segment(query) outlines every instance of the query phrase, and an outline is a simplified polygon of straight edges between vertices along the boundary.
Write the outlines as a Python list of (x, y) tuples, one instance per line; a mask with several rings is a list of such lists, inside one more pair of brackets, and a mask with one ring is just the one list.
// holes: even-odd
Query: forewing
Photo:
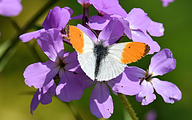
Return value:
[(94, 47), (94, 43), (95, 44), (91, 38), (78, 28), (74, 26), (69, 25), (68, 27), (67, 25), (66, 32), (71, 43), (74, 49), (77, 51), (78, 55), (78, 60), (82, 69), (86, 74), (88, 76), (93, 80), (95, 80), (95, 74), (94, 76), (95, 68), (95, 63), (96, 59), (93, 52)]
[(121, 63), (126, 64), (138, 61), (140, 59), (143, 57), (149, 52), (150, 48), (147, 44), (139, 42), (127, 42), (123, 43), (120, 43), (114, 44), (110, 46), (109, 47), (109, 53), (108, 55), (116, 59), (121, 62)]
[(68, 27), (67, 25), (66, 32), (71, 43), (74, 49), (80, 54), (82, 54), (88, 52), (93, 52), (94, 44), (93, 40), (91, 38), (78, 28), (74, 26), (69, 25)]

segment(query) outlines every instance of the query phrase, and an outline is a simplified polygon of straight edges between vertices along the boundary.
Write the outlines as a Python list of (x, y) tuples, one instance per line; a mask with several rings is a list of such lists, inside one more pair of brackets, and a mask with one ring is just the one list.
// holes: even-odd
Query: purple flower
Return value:
[(7, 16), (8, 17), (15, 16), (19, 15), (22, 10), (21, 0), (0, 0), (0, 15)]
[[(96, 82), (96, 84), (91, 94), (90, 101), (90, 109), (92, 114), (99, 118), (101, 117), (105, 118), (109, 118), (113, 112), (113, 101), (109, 91), (108, 85), (112, 89), (114, 93), (122, 93), (128, 95), (135, 95), (139, 93), (141, 89), (141, 87), (139, 84), (139, 79), (135, 74), (134, 76), (135, 67), (126, 67), (124, 72), (116, 78), (111, 80), (102, 82), (96, 81), (94, 81), (90, 82), (90, 86), (94, 83)], [(114, 35), (116, 30), (112, 28), (106, 28), (99, 34), (99, 38), (102, 39), (105, 37), (109, 38)], [(98, 42), (98, 40), (94, 34), (88, 29), (80, 25), (78, 25), (76, 26), (80, 29), (90, 37), (93, 41)], [(107, 45), (111, 44), (110, 42), (106, 41), (105, 44)]]
[(55, 7), (49, 11), (49, 12), (42, 25), (46, 30), (53, 28), (60, 30), (64, 29), (64, 28), (68, 22), (70, 18), (70, 17), (73, 13), (72, 9), (71, 9), (68, 7), (61, 8), (57, 6)]
[(147, 105), (152, 102), (156, 99), (156, 97), (154, 93), (154, 89), (155, 89), (157, 93), (161, 95), (166, 103), (173, 103), (180, 100), (182, 96), (182, 94), (178, 87), (172, 83), (167, 81), (162, 81), (157, 78), (153, 78), (156, 76), (165, 74), (175, 69), (176, 65), (176, 61), (172, 56), (172, 52), (168, 49), (163, 49), (152, 57), (151, 60), (150, 67), (149, 65), (149, 70), (145, 72), (144, 70), (138, 68), (138, 71), (135, 71), (135, 75), (136, 75), (141, 78), (140, 83), (140, 84), (142, 88), (140, 93), (136, 95), (137, 102), (138, 101), (142, 103), (142, 105)]
[(36, 31), (28, 33), (26, 33), (22, 35), (19, 37), (23, 42), (27, 42), (31, 40), (32, 39), (37, 39), (39, 35), (43, 32), (44, 32), (49, 29), (53, 29), (52, 28), (60, 31), (65, 28), (66, 25), (70, 19), (71, 14), (73, 13), (72, 9), (71, 9), (68, 7), (61, 8), (57, 6), (55, 7), (49, 11), (48, 15), (47, 16), (42, 25), (43, 25), (43, 29)]
[(127, 19), (130, 23), (130, 28), (133, 29), (137, 30), (138, 29), (145, 33), (146, 31), (149, 32), (150, 35), (158, 37), (162, 36), (164, 33), (164, 29), (162, 23), (158, 23), (151, 20), (143, 10), (139, 8), (133, 8), (129, 13), (126, 18), (126, 21)]
[(56, 83), (55, 85), (54, 80), (51, 80), (48, 84), (43, 87), (38, 89), (34, 95), (32, 100), (31, 103), (30, 107), (31, 109), (31, 114), (33, 114), (33, 112), (37, 107), (39, 103), (44, 104), (48, 104), (52, 101), (52, 97), (55, 95)]
[[(90, 18), (89, 25), (92, 29), (99, 30), (103, 30), (105, 28), (112, 28), (116, 29), (116, 32), (124, 34), (124, 33), (130, 38), (128, 39), (132, 39), (132, 37), (131, 30), (129, 26), (129, 22), (122, 17), (118, 15), (105, 15), (101, 17), (101, 16), (96, 15), (94, 16), (93, 16)], [(119, 24), (113, 24), (114, 22), (117, 23)], [(120, 37), (118, 36), (113, 36), (116, 37)]]
[[(89, 21), (89, 25), (92, 29), (99, 30), (103, 30), (110, 21), (116, 19), (116, 21), (119, 21), (119, 24), (115, 26), (113, 24), (112, 28), (113, 26), (116, 30), (116, 28), (127, 35), (130, 39), (132, 38), (131, 33), (131, 31), (129, 27), (129, 22), (124, 19), (127, 15), (126, 11), (121, 7), (118, 0), (113, 0), (109, 2), (108, 0), (90, 0), (91, 4), (96, 8), (99, 14), (100, 15), (95, 15), (91, 17), (90, 17)], [(118, 25), (122, 26), (120, 30)], [(114, 37), (118, 37), (120, 36), (116, 36)]]
[[(87, 11), (86, 13), (86, 9), (83, 15), (80, 15), (72, 17), (72, 19), (83, 19), (83, 21), (84, 26), (88, 26), (84, 23), (85, 22), (84, 18), (86, 17), (86, 19), (90, 27), (95, 30), (103, 30), (108, 24), (112, 19), (113, 22), (115, 18), (117, 22), (118, 20), (118, 25), (117, 23), (115, 27), (114, 24), (111, 24), (113, 28), (120, 30), (119, 32), (124, 32), (130, 39), (132, 38), (131, 33), (131, 31), (129, 27), (129, 22), (126, 20), (123, 19), (126, 18), (127, 14), (125, 10), (121, 7), (118, 1), (119, 0), (113, 0), (109, 2), (108, 0), (91, 0), (89, 1), (85, 1), (87, 2), (95, 7), (99, 14), (100, 15), (95, 15), (91, 17), (90, 18)], [(114, 37), (118, 37), (120, 36), (116, 36)], [(120, 27), (118, 26), (119, 24), (120, 26)], [(85, 2), (84, 0), (83, 2)], [(81, 2), (80, 4), (82, 4)], [(122, 29), (119, 29), (120, 28)]]
[[(100, 16), (108, 15), (112, 15), (114, 14), (126, 17), (126, 13), (127, 14), (125, 10), (121, 7), (118, 0), (78, 0), (78, 1), (83, 7), (87, 6), (88, 7), (92, 4), (95, 8)], [(82, 15), (79, 15), (72, 18), (76, 19), (81, 19), (82, 17)]]
[[(25, 83), (29, 86), (33, 86), (38, 89), (41, 90), (47, 87), (48, 84), (54, 79), (52, 78), (58, 77), (60, 78), (60, 82), (59, 82), (57, 87), (56, 88), (56, 93), (59, 98), (64, 101), (67, 102), (81, 98), (84, 89), (85, 89), (83, 85), (82, 84), (83, 81), (86, 81), (86, 79), (81, 80), (79, 79), (84, 78), (85, 74), (77, 74), (80, 73), (80, 70), (76, 71), (78, 69), (79, 65), (79, 64), (77, 60), (77, 54), (76, 52), (70, 53), (64, 51), (64, 47), (61, 33), (57, 30), (53, 29), (49, 29), (43, 33), (40, 33), (40, 35), (37, 39), (37, 41), (39, 45), (43, 51), (48, 57), (49, 59), (48, 61), (44, 63), (40, 62), (32, 64), (27, 67), (24, 72)], [(34, 110), (38, 104), (36, 102), (32, 104), (31, 109)], [(37, 92), (36, 94), (42, 94), (38, 92)], [(35, 98), (37, 102), (37, 100), (35, 97), (34, 100)]]
[[(153, 54), (154, 52), (158, 52), (160, 49), (160, 47), (157, 42), (153, 41), (153, 40), (147, 33), (147, 32), (152, 36), (160, 37), (161, 36), (164, 34), (164, 30), (163, 25), (162, 23), (158, 23), (151, 20), (143, 10), (139, 8), (134, 8), (128, 13), (130, 14), (126, 14), (126, 17), (114, 14), (112, 15), (106, 14), (102, 16), (96, 15), (91, 17), (89, 21), (89, 26), (93, 29), (97, 30), (101, 30), (105, 28), (109, 23), (112, 20), (116, 19), (116, 21), (119, 21), (119, 24), (115, 26), (113, 25), (112, 27), (116, 29), (116, 31), (125, 33), (129, 39), (131, 39), (136, 42), (142, 42), (147, 44), (150, 46), (150, 50), (149, 54)], [(122, 27), (119, 27), (120, 26)]]
[(174, 2), (174, 0), (161, 0), (163, 4), (164, 7), (167, 7), (169, 3)]
[(126, 13), (127, 14), (125, 10), (121, 7), (118, 0), (90, 0), (90, 2), (96, 9), (100, 15), (104, 15), (106, 14), (110, 15), (114, 14), (119, 15), (125, 17), (126, 17)]
[(149, 54), (153, 54), (154, 52), (158, 52), (160, 49), (160, 47), (157, 42), (153, 41), (152, 39), (147, 33), (147, 31), (150, 35), (158, 37), (163, 35), (164, 33), (164, 29), (162, 23), (158, 23), (151, 20), (143, 10), (139, 8), (133, 8), (129, 13), (126, 18), (127, 22), (128, 20), (130, 24), (129, 28), (130, 27), (132, 35), (132, 40), (136, 42), (142, 42), (148, 44), (150, 46), (150, 50)]

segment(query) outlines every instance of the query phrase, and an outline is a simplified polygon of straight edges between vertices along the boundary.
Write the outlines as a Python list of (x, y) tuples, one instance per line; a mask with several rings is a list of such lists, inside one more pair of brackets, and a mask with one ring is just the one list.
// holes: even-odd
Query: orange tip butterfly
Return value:
[(150, 48), (147, 44), (139, 42), (131, 42), (117, 43), (112, 45), (106, 46), (105, 45), (101, 39), (97, 44), (91, 38), (78, 28), (74, 26), (69, 25), (66, 29), (66, 32), (71, 43), (74, 49), (77, 51), (78, 55), (78, 60), (82, 69), (86, 74), (89, 77), (93, 80), (96, 80), (101, 82), (104, 81), (108, 81), (120, 75), (124, 70), (128, 63), (130, 63), (135, 62), (143, 57), (149, 52)]

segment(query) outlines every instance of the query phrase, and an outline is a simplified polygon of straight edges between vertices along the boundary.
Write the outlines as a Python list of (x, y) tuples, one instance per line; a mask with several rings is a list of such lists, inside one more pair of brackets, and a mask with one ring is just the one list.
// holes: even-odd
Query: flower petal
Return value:
[(162, 23), (155, 22), (151, 20), (150, 21), (150, 25), (147, 29), (147, 30), (151, 36), (154, 36), (159, 37), (164, 35), (164, 28)]
[(133, 66), (125, 68), (127, 69), (127, 73), (128, 75), (126, 76), (131, 76), (129, 75), (134, 76), (138, 76), (136, 77), (141, 78), (145, 77), (145, 71), (143, 69)]
[(40, 102), (43, 104), (48, 104), (52, 101), (52, 97), (55, 95), (56, 83), (55, 85), (53, 78), (49, 83), (42, 88), (41, 89), (41, 97)]
[(163, 7), (167, 7), (169, 3), (174, 2), (174, 0), (161, 0), (163, 3)]
[(33, 111), (36, 109), (40, 102), (38, 98), (39, 93), (40, 95), (39, 88), (34, 95), (31, 102), (30, 108), (30, 112), (33, 116)]
[(42, 88), (38, 89), (34, 95), (32, 100), (31, 103), (30, 107), (31, 109), (31, 114), (33, 114), (33, 112), (37, 107), (39, 103), (45, 104), (49, 104), (52, 100), (52, 98), (55, 94), (56, 83), (55, 85), (54, 80), (51, 80), (47, 85)]
[(67, 64), (65, 66), (65, 70), (74, 72), (79, 66), (79, 63), (77, 59), (77, 52), (72, 52), (74, 53), (70, 53), (68, 56), (63, 59), (63, 63)]
[(91, 4), (96, 8), (99, 13), (103, 15), (106, 14), (116, 14), (121, 16), (125, 18), (127, 14), (125, 10), (121, 7), (118, 0), (90, 0)]
[(122, 24), (118, 19), (114, 18), (113, 17), (110, 21), (104, 28), (100, 33), (98, 37), (100, 40), (104, 40), (106, 45), (110, 45), (115, 43), (123, 34), (124, 32), (124, 28)]
[(132, 35), (130, 27), (130, 23), (126, 20), (121, 18), (119, 18), (119, 20), (123, 26), (124, 28), (124, 32), (129, 39), (132, 39)]
[(8, 17), (15, 16), (19, 15), (22, 10), (22, 8), (23, 8), (21, 4), (21, 0), (1, 0), (0, 3), (0, 15), (7, 16)]
[(154, 55), (151, 59), (151, 62), (149, 68), (149, 74), (151, 74), (152, 72), (153, 76), (162, 75), (175, 69), (176, 65), (176, 61), (172, 56), (172, 52), (168, 49), (164, 49)]
[(132, 30), (132, 40), (135, 42), (142, 42), (148, 44), (150, 46), (150, 50), (148, 54), (153, 54), (154, 52), (158, 52), (160, 49), (160, 47), (156, 41), (152, 41), (154, 40), (146, 33), (145, 33), (140, 30)]
[(70, 12), (70, 17), (73, 13), (73, 10), (69, 7), (65, 7), (60, 9), (64, 9), (68, 10), (69, 14)]
[(158, 94), (160, 94), (163, 98), (166, 103), (175, 103), (173, 102), (178, 101), (182, 98), (182, 94), (178, 87), (174, 84), (170, 82), (166, 81), (162, 81), (156, 78), (154, 78), (152, 79), (153, 85), (153, 86)]
[(110, 95), (109, 90), (106, 84), (107, 83), (102, 82), (98, 82), (95, 86), (92, 92), (90, 99), (90, 107), (91, 113), (95, 115), (96, 117), (101, 118), (101, 117), (105, 118), (109, 118), (113, 112), (113, 104), (112, 97)]
[(29, 65), (25, 70), (23, 76), (24, 74), (25, 82), (29, 87), (34, 86), (36, 88), (41, 88), (45, 85), (49, 83), (58, 72), (59, 68), (55, 68), (55, 63), (52, 62), (52, 61), (48, 61), (44, 63), (42, 63), (40, 62)]
[(141, 84), (142, 88), (140, 93), (136, 95), (136, 100), (140, 102), (141, 102), (142, 105), (147, 105), (152, 102), (156, 99), (156, 96), (155, 96), (153, 87), (151, 83), (146, 81), (145, 79)]
[(74, 72), (78, 74), (76, 74), (77, 76), (77, 77), (81, 83), (84, 90), (85, 89), (86, 89), (90, 87), (97, 82), (92, 80), (85, 74), (85, 72), (81, 69), (80, 65)]
[(48, 15), (47, 16), (42, 25), (46, 30), (47, 30), (51, 28), (58, 28), (56, 29), (61, 30), (65, 27), (69, 20), (71, 15), (71, 12), (70, 14), (68, 7), (67, 9), (65, 8), (61, 8), (57, 6), (55, 7), (49, 11)]
[(94, 33), (89, 29), (88, 29), (80, 24), (77, 24), (77, 28), (79, 28), (81, 30), (93, 40), (94, 42), (98, 42), (98, 41)]
[(95, 30), (101, 30), (109, 23), (110, 19), (105, 17), (102, 17), (98, 15), (93, 15), (95, 16), (90, 17), (89, 22), (90, 23), (88, 23), (91, 28)]
[(79, 20), (83, 18), (83, 14), (79, 15), (71, 17), (71, 19), (79, 19)]
[(56, 93), (59, 99), (66, 102), (70, 102), (72, 100), (76, 100), (80, 99), (83, 93), (83, 89), (84, 90), (81, 83), (79, 79), (80, 76), (78, 76), (73, 73), (68, 71), (64, 71), (62, 68), (59, 73), (60, 79), (60, 81), (56, 89)]
[(64, 55), (60, 54), (60, 56), (58, 56), (60, 52), (61, 53), (65, 54), (64, 53), (64, 46), (61, 33), (60, 32), (60, 31), (54, 29), (50, 29), (45, 32), (40, 34), (40, 35), (37, 39), (37, 41), (41, 48), (47, 56), (48, 56), (50, 60), (55, 61), (56, 61), (56, 59), (61, 57), (62, 58), (64, 57), (62, 56)]
[(113, 91), (118, 93), (122, 93), (126, 95), (134, 95), (138, 94), (141, 90), (141, 87), (139, 83), (140, 83), (139, 78), (140, 77), (135, 76), (135, 74), (130, 73), (133, 71), (131, 70), (136, 68), (133, 68), (126, 67), (124, 72), (119, 76), (118, 77), (107, 82), (110, 87), (111, 87)]
[(21, 41), (24, 42), (28, 42), (33, 39), (37, 39), (40, 35), (41, 32), (45, 32), (45, 29), (41, 29), (41, 30), (36, 31), (23, 34), (19, 36), (19, 39), (23, 40)]
[(139, 29), (143, 31), (144, 33), (149, 26), (150, 24), (150, 18), (147, 16), (147, 12), (146, 14), (142, 9), (138, 8), (133, 8), (128, 14), (126, 18), (126, 20), (128, 20), (130, 24), (130, 28), (133, 29)]

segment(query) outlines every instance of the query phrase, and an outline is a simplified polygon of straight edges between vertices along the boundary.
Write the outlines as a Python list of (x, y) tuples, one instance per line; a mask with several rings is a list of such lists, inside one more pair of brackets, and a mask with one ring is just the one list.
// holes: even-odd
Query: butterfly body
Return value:
[(108, 52), (108, 48), (104, 45), (103, 41), (99, 41), (99, 43), (95, 44), (94, 43), (94, 47), (93, 52), (96, 59), (95, 68), (95, 77), (97, 77), (99, 70), (100, 64), (102, 60), (103, 59), (107, 56)]
[(107, 46), (105, 46), (103, 39), (96, 43), (87, 35), (75, 26), (68, 26), (66, 31), (72, 45), (77, 52), (78, 54), (78, 60), (82, 69), (86, 74), (88, 76), (93, 80), (102, 81), (108, 81), (120, 75), (124, 70), (128, 63), (134, 62), (138, 60), (149, 52), (149, 46), (143, 43), (137, 42), (131, 42), (119, 43)]

